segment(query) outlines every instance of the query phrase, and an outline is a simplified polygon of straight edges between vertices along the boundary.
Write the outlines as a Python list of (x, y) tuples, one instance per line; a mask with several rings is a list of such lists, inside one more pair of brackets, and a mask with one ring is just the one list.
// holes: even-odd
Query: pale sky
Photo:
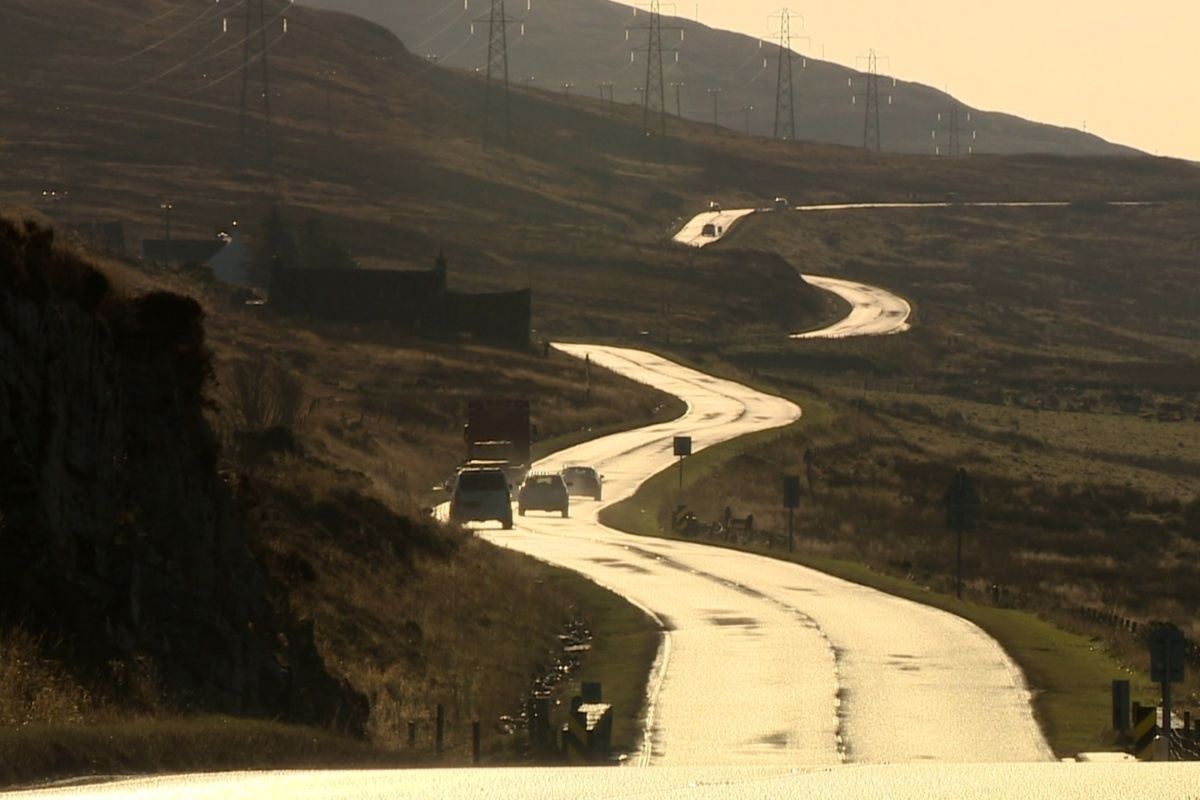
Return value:
[[(1159, 154), (1200, 160), (1200, 63), (1195, 50), (1200, 31), (1200, 0), (1007, 0), (1001, 3), (970, 0), (814, 0), (788, 6), (805, 21), (801, 32), (812, 39), (793, 44), (799, 51), (842, 64), (856, 67), (856, 57), (873, 49), (890, 57), (891, 72), (898, 78), (947, 89), (967, 105), (985, 110), (1004, 111), (1036, 121), (1081, 128), (1113, 141)], [(701, 23), (763, 37), (770, 31), (768, 19), (786, 0), (683, 0), (673, 6), (663, 2), (664, 13), (699, 19)]]

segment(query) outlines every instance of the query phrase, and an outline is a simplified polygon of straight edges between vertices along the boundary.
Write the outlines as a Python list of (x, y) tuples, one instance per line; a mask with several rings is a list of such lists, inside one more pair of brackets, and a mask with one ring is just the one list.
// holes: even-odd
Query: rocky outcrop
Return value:
[(5, 588), (0, 618), (61, 635), (95, 663), (135, 656), (151, 658), (167, 695), (178, 707), (276, 717), (360, 731), (366, 717), (366, 701), (328, 673), (314, 647), (311, 624), (295, 621), (269, 603), (263, 576), (251, 555), (230, 491), (216, 471), (217, 445), (203, 415), (203, 389), (211, 374), (201, 307), (192, 299), (160, 292), (133, 299), (114, 297), (103, 274), (55, 245), (50, 231), (0, 220), (0, 580)]

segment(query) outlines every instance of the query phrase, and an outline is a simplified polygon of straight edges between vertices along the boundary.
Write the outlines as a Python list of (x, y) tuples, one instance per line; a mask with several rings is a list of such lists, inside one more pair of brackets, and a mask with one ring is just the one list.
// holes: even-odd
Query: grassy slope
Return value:
[[(861, 563), (807, 553), (802, 541), (799, 553), (792, 556), (757, 545), (736, 546), (714, 541), (713, 546), (729, 546), (808, 566), (828, 574), (954, 613), (973, 622), (995, 638), (1023, 670), (1034, 695), (1034, 711), (1055, 753), (1062, 756), (1113, 747), (1108, 685), (1115, 677), (1134, 677), (1134, 697), (1150, 697), (1152, 687), (1144, 676), (1131, 676), (1131, 670), (1087, 637), (1064, 631), (1033, 614), (963, 601), (894, 576), (880, 573)], [(677, 495), (677, 474), (673, 468), (652, 478), (627, 500), (603, 510), (601, 523), (633, 534), (683, 539), (663, 526), (663, 514)], [(694, 497), (707, 478), (719, 477), (732, 460), (786, 434), (786, 430), (742, 438), (704, 451), (689, 459), (685, 473), (684, 498)], [(807, 418), (791, 428), (826, 425), (830, 422), (828, 407), (820, 403), (806, 402)]]
[[(1036, 157), (951, 159), (867, 157), (851, 149), (765, 142), (689, 124), (675, 129), (671, 148), (647, 152), (632, 108), (606, 120), (592, 101), (516, 93), (514, 144), (482, 153), (476, 139), (479, 86), (465, 75), (423, 68), (389, 36), (356, 21), (296, 9), (290, 41), (274, 61), (279, 152), (275, 177), (238, 161), (235, 82), (187, 96), (202, 81), (189, 69), (143, 91), (117, 93), (179, 62), (206, 41), (203, 29), (133, 59), (119, 60), (165, 32), (137, 29), (129, 22), (165, 10), (166, 0), (149, 0), (115, 10), (96, 2), (13, 0), (0, 38), (1, 86), (0, 201), (30, 202), (50, 183), (70, 191), (70, 199), (52, 210), (58, 217), (126, 219), (132, 236), (157, 234), (159, 196), (176, 201), (176, 229), (201, 234), (235, 216), (252, 220), (276, 197), (300, 213), (319, 211), (364, 255), (392, 263), (424, 263), (440, 243), (452, 242), (452, 270), (464, 286), (524, 286), (532, 279), (540, 295), (537, 326), (546, 332), (623, 337), (667, 319), (702, 349), (719, 341), (727, 358), (791, 382), (849, 375), (914, 375), (945, 361), (956, 370), (935, 378), (970, 383), (1009, 371), (1029, 377), (1024, 393), (1074, 364), (1082, 375), (1100, 365), (1129, 382), (1144, 374), (1112, 367), (1111, 349), (1094, 359), (1090, 332), (1187, 356), (1189, 339), (1154, 326), (1153, 313), (1123, 314), (1119, 299), (1141, 288), (1159, 287), (1158, 302), (1187, 302), (1178, 278), (1100, 285), (1118, 306), (1094, 305), (1106, 315), (1075, 327), (1070, 341), (1059, 344), (1059, 322), (1087, 316), (1044, 306), (1066, 287), (1091, 284), (1087, 269), (1030, 290), (1025, 245), (1062, 233), (1050, 266), (1072, 263), (1073, 246), (1092, 241), (1100, 264), (1116, 246), (1130, 259), (1172, 243), (1194, 246), (1170, 218), (1144, 239), (1103, 218), (1087, 235), (1024, 216), (1000, 227), (993, 218), (923, 232), (897, 218), (819, 220), (766, 236), (756, 227), (755, 243), (807, 269), (879, 280), (917, 299), (922, 322), (913, 336), (869, 345), (853, 342), (786, 350), (773, 337), (800, 324), (795, 307), (815, 308), (779, 260), (758, 251), (752, 260), (730, 253), (738, 239), (704, 254), (679, 254), (660, 244), (673, 222), (712, 197), (734, 206), (785, 193), (795, 202), (943, 197), (953, 190), (965, 199), (1032, 196), (1058, 199), (1195, 197), (1197, 173), (1167, 160), (1070, 160)], [(348, 443), (343, 418), (332, 411), (310, 453), (335, 457), (376, 447), (371, 440)], [(744, 308), (766, 307), (769, 326), (746, 331)], [(361, 470), (373, 492), (395, 481), (375, 468)], [(337, 119), (332, 137), (321, 112), (327, 84)], [(322, 61), (343, 65), (336, 78), (321, 78)], [(1180, 362), (1162, 357), (1155, 380)], [(1105, 277), (1140, 273), (1118, 263)], [(979, 336), (980, 348), (960, 347)], [(959, 267), (979, 263), (977, 274)]]
[[(183, 273), (146, 271), (110, 260), (102, 266), (128, 294), (163, 288), (194, 295), (204, 303), (218, 367), (212, 418), (225, 437), (226, 462), (254, 552), (271, 582), (275, 601), (313, 623), (316, 642), (334, 674), (347, 679), (370, 700), (369, 742), (348, 741), (328, 732), (186, 714), (157, 692), (152, 669), (112, 690), (104, 677), (79, 673), (71, 667), (69, 642), (34, 641), (18, 632), (0, 633), (0, 722), (17, 733), (0, 738), (0, 784), (107, 772), (402, 763), (431, 758), (431, 721), (436, 703), (446, 705), (448, 758), (459, 762), (469, 756), (469, 721), (484, 721), (485, 751), (499, 761), (517, 756), (519, 738), (500, 730), (499, 717), (519, 714), (521, 694), (555, 661), (564, 624), (584, 618), (594, 633), (595, 657), (584, 661), (589, 674), (605, 682), (618, 711), (621, 744), (632, 747), (657, 629), (643, 613), (580, 578), (429, 523), (416, 510), (424, 488), (450, 473), (462, 456), (461, 426), (467, 398), (483, 394), (532, 397), (540, 430), (561, 440), (672, 413), (671, 399), (600, 369), (593, 370), (591, 395), (582, 391), (579, 366), (569, 359), (424, 340), (379, 327), (298, 326), (228, 303), (228, 292)], [(251, 457), (237, 449), (237, 401), (230, 390), (233, 367), (248, 360), (254, 370), (281, 370), (298, 382), (300, 414), (283, 449)], [(419, 724), (418, 747), (405, 748), (408, 721)]]

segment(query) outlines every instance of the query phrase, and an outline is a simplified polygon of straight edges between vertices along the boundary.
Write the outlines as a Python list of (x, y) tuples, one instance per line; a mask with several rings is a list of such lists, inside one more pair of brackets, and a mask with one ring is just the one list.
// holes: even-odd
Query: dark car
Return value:
[(557, 474), (535, 474), (527, 477), (518, 495), (518, 513), (525, 516), (527, 510), (549, 511), (559, 511), (564, 518), (569, 515), (569, 494), (562, 477)]
[(598, 501), (602, 499), (602, 483), (603, 477), (591, 466), (576, 465), (564, 467), (561, 474), (570, 495), (577, 496), (586, 496)]

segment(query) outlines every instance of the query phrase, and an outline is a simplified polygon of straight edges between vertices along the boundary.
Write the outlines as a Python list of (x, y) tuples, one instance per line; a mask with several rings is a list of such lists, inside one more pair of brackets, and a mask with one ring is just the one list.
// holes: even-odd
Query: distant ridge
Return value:
[[(527, 16), (523, 0), (508, 0), (510, 17), (527, 17), (526, 36), (520, 37), (515, 26), (510, 30), (510, 78), (518, 83), (532, 76), (534, 86), (559, 92), (569, 82), (572, 92), (599, 97), (598, 83), (612, 80), (615, 101), (626, 103), (640, 102), (635, 89), (645, 83), (644, 61), (630, 62), (629, 50), (646, 46), (639, 41), (626, 41), (625, 30), (635, 24), (631, 7), (606, 0), (535, 0)], [(774, 127), (776, 45), (741, 34), (715, 29), (681, 17), (663, 23), (683, 30), (683, 43), (674, 31), (664, 33), (664, 48), (679, 48), (680, 60), (664, 55), (669, 110), (674, 110), (673, 82), (682, 83), (679, 102), (684, 116), (699, 121), (713, 121), (713, 105), (708, 88), (720, 88), (717, 113), (721, 124), (738, 131), (745, 128), (745, 106), (753, 106), (751, 132), (771, 136)], [(441, 63), (469, 70), (485, 65), (487, 42), (486, 23), (476, 25), (475, 36), (470, 35), (471, 20), (487, 13), (487, 0), (446, 0), (299, 0), (302, 4), (351, 13), (387, 27), (416, 55), (437, 55)], [(970, 110), (972, 122), (963, 124), (963, 152), (972, 144), (976, 152), (998, 154), (1039, 153), (1078, 156), (1134, 155), (1140, 152), (1082, 131), (1033, 122), (1005, 113)], [(809, 57), (805, 69), (796, 71), (797, 138), (856, 147), (863, 143), (863, 105), (852, 105), (848, 79), (857, 71)], [(937, 113), (947, 111), (955, 100), (946, 93), (921, 84), (901, 81), (893, 88), (889, 78), (880, 93), (894, 96), (891, 107), (884, 98), (881, 113), (883, 150), (930, 155), (934, 150), (933, 130), (939, 126)], [(971, 130), (979, 134), (972, 143)]]

